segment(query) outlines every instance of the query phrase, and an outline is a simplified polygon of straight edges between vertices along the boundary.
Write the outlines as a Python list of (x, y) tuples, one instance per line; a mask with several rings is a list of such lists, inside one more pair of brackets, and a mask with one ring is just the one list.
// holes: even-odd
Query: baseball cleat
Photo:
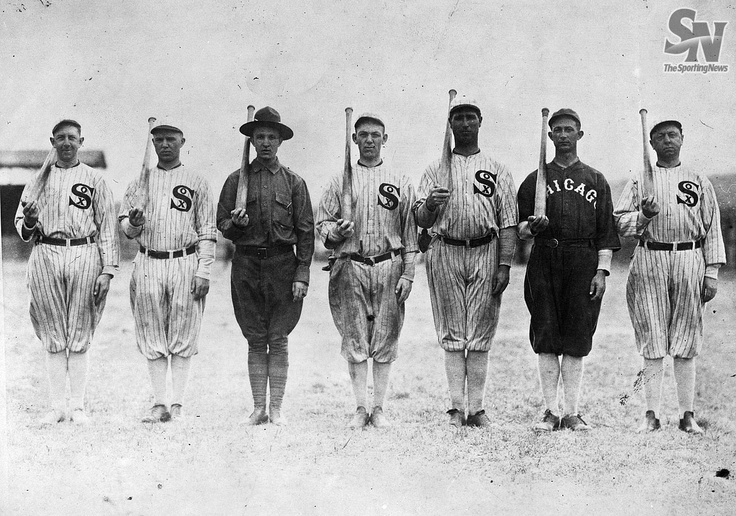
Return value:
[(645, 414), (645, 419), (644, 421), (637, 431), (640, 433), (645, 433), (657, 431), (661, 428), (660, 420), (656, 417), (655, 412), (651, 410), (647, 410)]
[(85, 413), (84, 409), (80, 408), (76, 408), (71, 412), (70, 420), (76, 424), (85, 425), (89, 423), (90, 421), (89, 417)]
[(564, 417), (560, 421), (560, 428), (566, 428), (575, 431), (588, 431), (591, 427), (583, 420), (579, 414), (572, 414)]
[(695, 420), (693, 411), (686, 411), (683, 416), (680, 420), (679, 425), (679, 429), (687, 433), (696, 435), (700, 435), (704, 434), (703, 429), (699, 426)]
[(269, 419), (271, 423), (277, 426), (287, 426), (287, 422), (285, 417), (281, 413), (280, 408), (269, 408), (270, 415), (269, 413)]
[(245, 422), (246, 426), (254, 426), (264, 424), (268, 422), (269, 420), (265, 407), (256, 407), (249, 417)]
[(458, 409), (453, 408), (447, 411), (450, 416), (449, 424), (457, 428), (461, 428), (465, 423), (464, 413)]
[(550, 409), (546, 409), (544, 413), (543, 417), (541, 421), (533, 425), (532, 429), (536, 431), (543, 432), (551, 432), (560, 428), (560, 417), (552, 413)]
[(166, 422), (171, 419), (171, 415), (164, 404), (156, 404), (150, 409), (150, 414), (142, 418), (140, 422), (147, 423), (151, 423)]
[(348, 424), (348, 428), (356, 429), (365, 427), (369, 421), (369, 416), (364, 406), (358, 406), (356, 411), (352, 418)]
[(379, 428), (387, 428), (391, 426), (391, 422), (383, 412), (382, 406), (377, 406), (373, 408), (372, 413), (370, 417), (370, 422), (374, 427)]
[(466, 425), (472, 427), (487, 428), (491, 426), (490, 418), (486, 415), (485, 410), (481, 410), (472, 415), (468, 415)]
[(51, 409), (42, 419), (41, 417), (40, 423), (43, 425), (52, 425), (64, 421), (66, 416), (63, 411)]
[(179, 420), (183, 418), (184, 417), (184, 413), (182, 407), (182, 405), (177, 403), (178, 404), (172, 404), (170, 408), (170, 419), (173, 420)]

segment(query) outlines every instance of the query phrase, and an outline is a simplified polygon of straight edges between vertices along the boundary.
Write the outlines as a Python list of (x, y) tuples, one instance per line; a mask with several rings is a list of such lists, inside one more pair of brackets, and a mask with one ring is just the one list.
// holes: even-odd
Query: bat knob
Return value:
[(351, 107), (347, 107), (346, 109), (345, 107), (345, 112), (349, 114), (351, 114), (353, 112), (353, 108)]
[(148, 119), (148, 123), (151, 124), (155, 123), (157, 119), (154, 117), (149, 117)]
[(647, 109), (643, 108), (639, 110), (639, 114), (642, 115), (644, 115), (648, 113)]
[(549, 109), (547, 108), (543, 108), (542, 111), (542, 115), (543, 117), (547, 117), (549, 114)]

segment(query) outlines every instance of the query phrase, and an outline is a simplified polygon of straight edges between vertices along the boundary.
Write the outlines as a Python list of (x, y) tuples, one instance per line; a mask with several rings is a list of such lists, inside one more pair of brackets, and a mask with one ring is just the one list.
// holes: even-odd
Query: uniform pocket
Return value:
[(275, 201), (273, 214), (274, 222), (285, 228), (290, 229), (294, 227), (293, 218), (293, 203), (290, 197), (280, 193), (277, 193), (275, 197)]

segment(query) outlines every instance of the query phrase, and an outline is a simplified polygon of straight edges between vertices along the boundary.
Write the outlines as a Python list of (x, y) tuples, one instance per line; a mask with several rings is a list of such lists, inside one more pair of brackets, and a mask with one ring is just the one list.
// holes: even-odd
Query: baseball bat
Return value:
[(447, 186), (448, 190), (452, 190), (451, 162), (452, 160), (452, 132), (449, 117), (450, 106), (457, 94), (456, 90), (450, 89), (448, 93), (449, 95), (448, 113), (445, 133), (443, 143), (441, 161), (441, 166), (445, 169), (441, 172), (447, 174)]
[(539, 162), (535, 193), (534, 217), (544, 217), (546, 214), (546, 191), (547, 187), (546, 176), (546, 158), (547, 136), (547, 129), (549, 109), (543, 107), (542, 112), (542, 129), (541, 134)]
[(48, 153), (39, 171), (39, 173), (28, 194), (26, 199), (24, 199), (23, 206), (29, 202), (37, 200), (44, 188), (48, 178), (52, 166), (56, 158), (56, 150), (53, 146)]
[(341, 206), (342, 210), (342, 219), (348, 221), (352, 221), (352, 177), (351, 154), (352, 114), (354, 110), (350, 107), (345, 108), (346, 118), (346, 123), (345, 158), (343, 177), (342, 198)]
[[(245, 209), (247, 205), (248, 189), (248, 171), (250, 160), (250, 137), (246, 135), (240, 170), (236, 201), (236, 208), (241, 208)], [(252, 104), (247, 107), (247, 122), (251, 122), (254, 118), (255, 108)]]
[(148, 136), (145, 150), (138, 188), (138, 197), (137, 202), (139, 210), (140, 209), (144, 211), (149, 201), (149, 184), (150, 168), (149, 164), (152, 144), (152, 138), (151, 131), (153, 128), (156, 121), (156, 117), (148, 117), (148, 123), (149, 125), (147, 135)]
[(643, 146), (643, 159), (644, 165), (641, 189), (641, 194), (642, 198), (651, 195), (653, 192), (653, 169), (651, 163), (647, 130), (647, 110), (643, 108), (639, 111), (641, 119)]

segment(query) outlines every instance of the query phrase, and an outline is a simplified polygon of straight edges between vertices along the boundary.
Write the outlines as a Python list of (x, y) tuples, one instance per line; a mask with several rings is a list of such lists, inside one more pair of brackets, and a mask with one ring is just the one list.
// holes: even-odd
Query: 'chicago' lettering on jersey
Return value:
[(564, 190), (576, 192), (588, 202), (592, 204), (595, 209), (597, 206), (597, 191), (593, 188), (587, 185), (582, 181), (576, 185), (572, 178), (566, 178), (560, 186), (559, 180), (555, 179), (547, 184), (547, 193), (548, 197)]
[(496, 190), (496, 183), (497, 175), (485, 170), (478, 170), (475, 174), (475, 179), (480, 185), (480, 189), (475, 182), (473, 188), (473, 192), (477, 193), (489, 198), (493, 196)]
[(699, 189), (699, 185), (693, 182), (689, 181), (683, 181), (678, 184), (678, 189), (686, 196), (683, 198), (676, 194), (677, 204), (685, 204), (689, 207), (694, 207), (698, 203), (699, 197), (697, 190)]
[(190, 210), (192, 205), (192, 199), (194, 194), (194, 190), (184, 185), (176, 185), (172, 191), (172, 195), (178, 200), (171, 199), (170, 208), (175, 209), (179, 211), (186, 212)]
[(69, 196), (69, 206), (74, 206), (81, 209), (86, 209), (90, 208), (92, 201), (92, 196), (94, 192), (94, 189), (87, 185), (82, 183), (77, 183), (72, 186), (71, 189), (72, 194), (77, 197), (76, 201)]
[(378, 204), (385, 209), (392, 210), (396, 209), (399, 205), (400, 189), (394, 185), (387, 183), (382, 183), (379, 188)]

